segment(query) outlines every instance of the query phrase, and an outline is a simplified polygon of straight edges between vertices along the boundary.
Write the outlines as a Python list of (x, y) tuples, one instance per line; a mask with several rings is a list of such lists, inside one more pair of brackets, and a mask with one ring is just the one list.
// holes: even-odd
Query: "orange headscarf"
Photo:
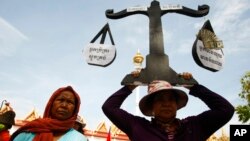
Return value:
[[(11, 137), (11, 141), (20, 133), (23, 132), (31, 132), (36, 134), (33, 140), (34, 141), (52, 141), (53, 139), (53, 133), (64, 133), (68, 130), (73, 127), (74, 124), (78, 114), (80, 106), (80, 99), (79, 95), (75, 92), (71, 86), (66, 86), (68, 87), (63, 87), (58, 89), (53, 93), (48, 102), (45, 109), (44, 113), (43, 118), (34, 120), (28, 123), (21, 127), (15, 132), (13, 133)], [(69, 119), (62, 121), (56, 119), (52, 119), (51, 116), (51, 111), (52, 105), (56, 97), (63, 91), (66, 91), (64, 90), (68, 90), (72, 91), (76, 99), (76, 102), (75, 109), (72, 116)]]

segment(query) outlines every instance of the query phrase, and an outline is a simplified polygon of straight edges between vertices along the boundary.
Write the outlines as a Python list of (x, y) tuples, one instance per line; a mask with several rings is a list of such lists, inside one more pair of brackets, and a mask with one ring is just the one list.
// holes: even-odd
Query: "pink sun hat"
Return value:
[(178, 110), (185, 106), (186, 105), (188, 101), (188, 97), (186, 93), (183, 91), (182, 90), (173, 88), (173, 87), (169, 82), (161, 80), (153, 80), (148, 86), (148, 94), (141, 99), (139, 103), (139, 107), (142, 113), (147, 116), (153, 116), (152, 113), (152, 101), (155, 95), (159, 93), (157, 92), (164, 91), (167, 93), (164, 94), (171, 94), (167, 91), (171, 91), (174, 92), (175, 95), (177, 95), (177, 108)]

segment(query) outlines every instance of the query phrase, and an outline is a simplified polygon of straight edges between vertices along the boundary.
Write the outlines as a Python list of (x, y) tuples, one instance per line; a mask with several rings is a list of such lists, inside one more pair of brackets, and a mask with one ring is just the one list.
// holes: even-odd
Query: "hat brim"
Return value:
[(141, 99), (139, 103), (139, 107), (142, 113), (146, 116), (153, 116), (152, 113), (152, 101), (155, 96), (158, 92), (162, 91), (166, 91), (166, 94), (168, 94), (167, 92), (171, 91), (174, 92), (175, 95), (177, 95), (177, 108), (178, 110), (185, 106), (186, 106), (187, 102), (188, 102), (188, 98), (187, 94), (183, 91), (178, 89), (172, 88), (170, 89), (165, 90), (167, 89), (165, 89), (156, 91), (152, 93), (148, 94)]

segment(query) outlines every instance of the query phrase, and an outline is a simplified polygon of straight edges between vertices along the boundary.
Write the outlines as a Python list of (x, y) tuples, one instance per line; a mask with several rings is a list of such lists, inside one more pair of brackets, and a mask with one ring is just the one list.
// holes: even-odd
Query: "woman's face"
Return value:
[(165, 94), (163, 93), (167, 93), (163, 91), (161, 92), (159, 92), (154, 98), (153, 103), (153, 107), (154, 117), (159, 119), (163, 121), (167, 121), (172, 119), (176, 117), (177, 106), (176, 99), (174, 95), (175, 94), (171, 94), (172, 92), (166, 92), (169, 93), (170, 94)]
[(76, 103), (76, 99), (74, 95), (71, 91), (65, 90), (66, 91), (62, 91), (55, 99), (52, 105), (51, 112), (51, 116), (53, 119), (64, 120), (68, 119), (69, 118), (73, 115), (75, 108)]

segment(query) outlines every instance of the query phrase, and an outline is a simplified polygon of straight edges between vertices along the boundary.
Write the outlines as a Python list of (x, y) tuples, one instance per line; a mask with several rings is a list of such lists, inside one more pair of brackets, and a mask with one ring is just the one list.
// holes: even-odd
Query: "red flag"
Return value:
[(111, 141), (111, 128), (109, 128), (109, 130), (106, 141)]

